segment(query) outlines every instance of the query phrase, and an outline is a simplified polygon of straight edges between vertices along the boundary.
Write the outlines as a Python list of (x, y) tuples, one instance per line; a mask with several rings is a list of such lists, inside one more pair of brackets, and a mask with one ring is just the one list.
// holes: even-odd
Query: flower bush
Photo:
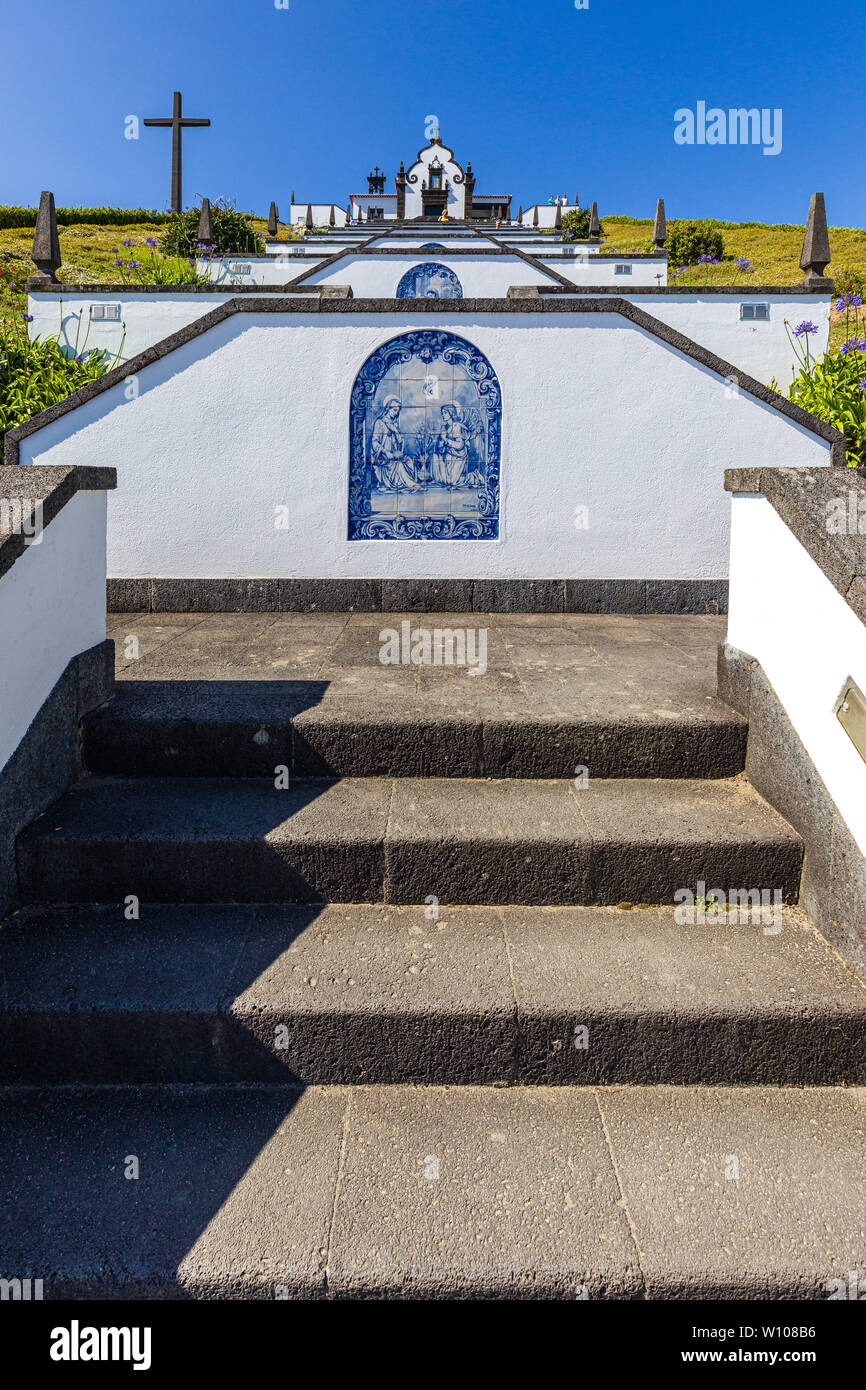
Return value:
[[(788, 392), (788, 397), (817, 417), (844, 433), (846, 440), (846, 461), (849, 466), (866, 466), (866, 337), (859, 335), (860, 294), (849, 293), (836, 300), (836, 310), (846, 314), (846, 340), (839, 349), (827, 352), (816, 358), (812, 357), (809, 339), (819, 331), (812, 321), (803, 321), (792, 329), (786, 320), (786, 327), (800, 364)], [(853, 325), (854, 333), (847, 335)]]
[(65, 351), (56, 337), (30, 339), (25, 326), (33, 317), (23, 312), (17, 322), (0, 327), (0, 434), (11, 429), (52, 405), (66, 398), (81, 386), (102, 376), (117, 363), (123, 342), (114, 359), (104, 351), (86, 351), (86, 342), (79, 348), (78, 337), (71, 351)]
[[(118, 268), (122, 279), (126, 283), (134, 283), (171, 286), (185, 284), (205, 285), (210, 283), (209, 277), (196, 269), (196, 257), (209, 259), (213, 248), (199, 244), (191, 257), (184, 258), (158, 251), (159, 244), (154, 237), (144, 239), (143, 246), (148, 249), (124, 259), (120, 254), (120, 248), (111, 248), (118, 255), (112, 264)], [(121, 241), (121, 248), (132, 251), (136, 244), (132, 238)], [(143, 259), (136, 259), (139, 254)]]
[[(239, 212), (233, 204), (221, 199), (214, 202), (211, 209), (213, 232), (213, 247), (217, 253), (260, 254), (263, 238), (253, 228), (247, 215)], [(190, 207), (177, 216), (162, 238), (161, 250), (167, 254), (188, 258), (195, 256), (198, 245), (200, 208)]]

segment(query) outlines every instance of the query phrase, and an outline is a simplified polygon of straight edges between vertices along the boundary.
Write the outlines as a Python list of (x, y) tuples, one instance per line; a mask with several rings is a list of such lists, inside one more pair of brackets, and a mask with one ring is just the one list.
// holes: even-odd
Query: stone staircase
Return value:
[[(350, 696), (330, 699), (310, 681), (154, 679), (120, 683), (116, 699), (87, 719), (81, 735), (86, 776), (18, 838), (23, 905), (3, 929), (2, 1163), (11, 1187), (0, 1216), (0, 1259), (7, 1270), (44, 1279), (49, 1297), (626, 1297), (816, 1297), (866, 1253), (863, 1161), (866, 991), (798, 909), (801, 841), (744, 778), (745, 723), (706, 687), (706, 666), (671, 660), (668, 676), (626, 641), (621, 660), (650, 703), (636, 712), (614, 706), (598, 669), (572, 673), (585, 701), (523, 706), (464, 687), (415, 699)], [(675, 921), (674, 893), (698, 885), (779, 889), (785, 904), (778, 927)]]

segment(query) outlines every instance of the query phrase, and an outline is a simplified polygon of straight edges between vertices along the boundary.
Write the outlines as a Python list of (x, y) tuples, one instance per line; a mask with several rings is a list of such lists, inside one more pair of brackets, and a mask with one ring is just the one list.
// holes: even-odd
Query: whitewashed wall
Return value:
[[(849, 675), (866, 691), (866, 628), (765, 497), (739, 493), (732, 498), (732, 521), (728, 642), (758, 660), (861, 851), (866, 855), (866, 765), (836, 717), (834, 706)], [(840, 469), (839, 496), (845, 497), (845, 471)]]
[[(313, 270), (339, 248), (330, 248), (316, 257), (305, 244), (288, 245), (280, 256), (249, 257), (233, 256), (218, 260), (199, 260), (196, 267), (221, 288), (230, 288), (234, 285), (283, 285), (306, 270)], [(249, 273), (238, 273), (238, 266), (250, 266)]]
[(3, 672), (0, 681), (0, 770), (4, 767), (71, 659), (105, 639), (106, 525), (106, 492), (81, 491), (75, 494), (44, 529), (39, 543), (29, 545), (0, 579), (0, 649), (3, 653)]
[[(538, 204), (538, 228), (555, 228), (556, 208), (555, 203), (553, 206), (546, 204)], [(535, 224), (533, 220), (535, 210), (531, 207), (523, 214), (522, 225), (531, 229)], [(562, 214), (575, 210), (575, 205), (566, 204), (561, 207)]]
[[(830, 298), (813, 294), (762, 296), (748, 293), (704, 295), (697, 291), (689, 295), (653, 296), (629, 295), (629, 301), (676, 329), (764, 384), (769, 385), (774, 377), (782, 394), (786, 393), (798, 365), (796, 354), (785, 326), (786, 319), (793, 329), (803, 320), (812, 320), (820, 331), (810, 339), (812, 356), (828, 350)], [(739, 315), (741, 303), (769, 303), (770, 318), (768, 322), (741, 321)]]
[[(317, 227), (330, 226), (331, 204), (311, 204), (313, 224)], [(290, 217), (286, 225), (299, 225), (306, 223), (307, 203), (295, 203), (289, 209)], [(342, 228), (347, 224), (347, 211), (335, 203), (334, 210), (335, 226)]]
[[(613, 260), (587, 256), (582, 253), (577, 257), (569, 257), (561, 252), (548, 255), (537, 252), (533, 252), (543, 264), (548, 264), (565, 278), (580, 286), (615, 285), (627, 290), (635, 286), (664, 287), (668, 284), (667, 263), (666, 258), (652, 259), (636, 259), (626, 255)], [(617, 264), (630, 266), (630, 273), (625, 275), (617, 274), (615, 269)]]
[[(64, 288), (62, 295), (62, 326), (60, 296), (55, 293), (29, 294), (28, 311), (34, 318), (28, 326), (31, 337), (60, 335), (59, 340), (67, 350), (73, 351), (78, 333), (79, 350), (86, 340), (87, 350), (98, 349), (107, 351), (113, 360), (117, 353), (122, 364), (233, 297), (231, 287), (223, 291), (186, 293), (158, 293), (127, 291), (119, 293), (94, 292), (79, 294)], [(103, 303), (120, 304), (121, 321), (98, 321), (90, 319), (90, 305)], [(84, 318), (79, 332), (79, 317), (83, 312)]]
[(549, 285), (553, 279), (516, 256), (450, 257), (447, 252), (423, 254), (420, 258), (411, 252), (397, 256), (367, 256), (360, 252), (311, 274), (305, 284), (350, 284), (356, 298), (393, 298), (403, 275), (415, 265), (433, 263), (445, 265), (456, 274), (462, 285), (464, 297), (471, 298), (505, 297), (511, 285)]
[[(109, 527), (109, 573), (116, 577), (722, 577), (728, 572), (729, 504), (722, 485), (723, 468), (747, 464), (816, 466), (829, 462), (829, 445), (755, 398), (733, 394), (715, 374), (617, 314), (449, 313), (448, 314), (237, 314), (139, 373), (139, 396), (127, 401), (121, 383), (21, 441), (21, 462), (110, 464), (119, 470)], [(347, 541), (349, 403), (355, 376), (372, 351), (404, 331), (433, 328), (465, 337), (486, 355), (499, 378), (503, 399), (500, 540), (481, 542)], [(278, 507), (288, 507), (289, 529), (274, 526)], [(588, 530), (574, 523), (588, 507)]]

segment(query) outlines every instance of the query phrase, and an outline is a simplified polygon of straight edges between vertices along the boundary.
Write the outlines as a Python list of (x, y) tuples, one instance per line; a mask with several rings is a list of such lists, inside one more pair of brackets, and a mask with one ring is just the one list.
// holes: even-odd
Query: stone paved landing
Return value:
[[(381, 706), (411, 702), (433, 711), (437, 706), (501, 708), (503, 712), (562, 713), (592, 717), (731, 718), (731, 712), (716, 696), (716, 649), (725, 632), (725, 617), (588, 615), (427, 614), (423, 613), (172, 614), (108, 614), (108, 634), (117, 645), (117, 676), (120, 681), (305, 681), (322, 683), (321, 700), (342, 701), (352, 697)], [(383, 665), (379, 660), (381, 630), (399, 627), (406, 620), (415, 628), (487, 629), (487, 670), (472, 676), (465, 667)], [(139, 659), (129, 659), (127, 637), (137, 638)]]
[[(196, 1087), (6, 1089), (0, 1098), (0, 1160), (9, 1196), (0, 1209), (0, 1266), (21, 1276), (45, 1278), (45, 1297), (353, 1298), (827, 1298), (832, 1283), (866, 1267), (866, 1170), (862, 1161), (866, 1112), (863, 1090), (712, 1087), (312, 1087), (291, 1095), (287, 1088)], [(123, 1155), (141, 1156), (140, 1181), (123, 1182)]]

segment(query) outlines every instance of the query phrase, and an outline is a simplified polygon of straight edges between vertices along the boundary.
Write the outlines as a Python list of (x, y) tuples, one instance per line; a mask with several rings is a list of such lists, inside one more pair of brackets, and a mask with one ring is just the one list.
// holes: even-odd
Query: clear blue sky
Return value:
[[(582, 11), (570, 0), (295, 0), (280, 10), (273, 0), (74, 0), (41, 0), (35, 9), (0, 0), (4, 56), (0, 101), (0, 203), (33, 204), (42, 188), (52, 188), (59, 205), (167, 206), (170, 181), (170, 133), (142, 128), (138, 141), (124, 139), (124, 117), (169, 115), (173, 88), (182, 90), (185, 115), (211, 117), (213, 126), (184, 136), (184, 202), (227, 194), (243, 208), (266, 213), (269, 201), (346, 201), (377, 161), (387, 172), (389, 192), (401, 157), (409, 162), (424, 143), (425, 117), (438, 115), (443, 139), (463, 163), (471, 157), (480, 193), (512, 192), (516, 209), (558, 191), (598, 201), (601, 212), (649, 215), (663, 195), (669, 216), (706, 215), (735, 220), (803, 222), (812, 190), (824, 190), (831, 225), (866, 226), (861, 99), (865, 0), (718, 0), (714, 3), (593, 0)], [(673, 141), (674, 111), (702, 101), (708, 106), (783, 109), (782, 153), (767, 157), (757, 146), (679, 146)]]

